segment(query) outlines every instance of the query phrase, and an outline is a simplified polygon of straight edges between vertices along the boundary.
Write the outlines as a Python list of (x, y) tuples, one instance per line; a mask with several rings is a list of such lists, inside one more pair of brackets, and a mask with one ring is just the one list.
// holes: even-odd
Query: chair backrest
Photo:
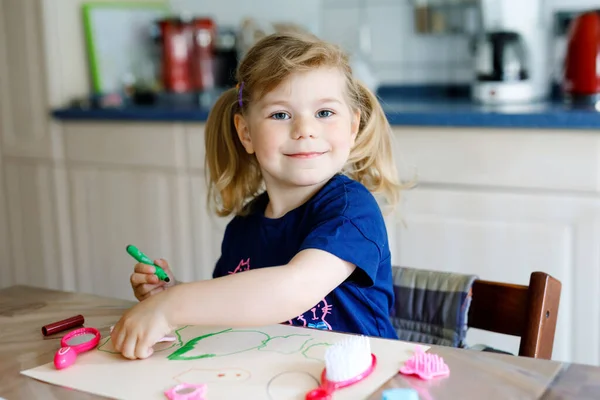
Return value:
[(468, 326), (488, 331), (512, 335), (521, 337), (519, 352), (519, 356), (547, 359), (551, 359), (561, 292), (561, 282), (544, 272), (532, 272), (528, 286), (510, 284), (480, 280), (475, 281), (472, 288), (472, 297), (468, 317)]

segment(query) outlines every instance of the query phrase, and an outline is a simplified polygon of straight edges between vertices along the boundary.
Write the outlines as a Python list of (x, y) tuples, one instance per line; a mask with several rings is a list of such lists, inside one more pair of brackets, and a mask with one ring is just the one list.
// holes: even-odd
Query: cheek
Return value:
[(344, 151), (348, 150), (352, 147), (353, 143), (351, 125), (349, 121), (340, 121), (333, 125), (329, 128), (334, 134), (330, 135), (329, 141), (331, 144), (340, 150)]
[(254, 148), (256, 155), (259, 160), (268, 160), (273, 158), (280, 153), (279, 147), (280, 147), (275, 137), (270, 137), (266, 135), (262, 135), (253, 139)]
[(279, 154), (285, 134), (278, 130), (274, 129), (267, 124), (257, 125), (252, 131), (256, 133), (252, 137), (252, 141), (256, 154), (259, 159), (269, 159)]
[(352, 141), (351, 135), (348, 133), (343, 135), (337, 135), (330, 139), (330, 143), (336, 150), (336, 152), (345, 153), (349, 152), (353, 144)]

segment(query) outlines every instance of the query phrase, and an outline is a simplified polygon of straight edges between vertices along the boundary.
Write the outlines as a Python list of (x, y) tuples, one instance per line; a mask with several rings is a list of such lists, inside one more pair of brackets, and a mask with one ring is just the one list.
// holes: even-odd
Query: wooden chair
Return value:
[(488, 331), (512, 335), (520, 337), (519, 356), (547, 359), (551, 359), (561, 292), (561, 282), (544, 272), (532, 272), (528, 286), (510, 284), (480, 280), (475, 281), (472, 288), (472, 298), (468, 318), (468, 326)]

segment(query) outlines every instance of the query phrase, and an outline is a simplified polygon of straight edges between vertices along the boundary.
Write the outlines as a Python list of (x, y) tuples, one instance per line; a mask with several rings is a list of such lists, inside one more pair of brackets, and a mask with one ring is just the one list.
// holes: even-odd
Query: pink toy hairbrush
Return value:
[(425, 353), (420, 345), (416, 347), (415, 354), (410, 359), (406, 361), (404, 365), (400, 368), (399, 372), (405, 375), (415, 375), (423, 379), (428, 380), (441, 377), (448, 376), (450, 372), (442, 357), (441, 357), (436, 354)]
[(164, 392), (168, 399), (173, 400), (205, 400), (205, 396), (207, 389), (206, 384), (197, 384), (181, 383), (168, 390)]
[(319, 387), (307, 393), (305, 399), (308, 400), (330, 400), (334, 391), (351, 385), (361, 381), (369, 376), (375, 368), (377, 363), (377, 359), (375, 355), (371, 353), (369, 338), (365, 336), (351, 336), (351, 337), (333, 345), (328, 348), (325, 353), (325, 367), (321, 375), (321, 383)]

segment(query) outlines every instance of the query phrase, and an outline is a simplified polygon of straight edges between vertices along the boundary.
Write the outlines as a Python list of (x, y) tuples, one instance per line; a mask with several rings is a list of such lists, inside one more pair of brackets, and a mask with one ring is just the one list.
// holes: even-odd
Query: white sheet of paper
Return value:
[[(307, 391), (317, 387), (324, 366), (323, 355), (327, 346), (347, 337), (339, 333), (281, 325), (274, 325), (255, 329), (223, 329), (194, 326), (182, 327), (176, 331), (177, 342), (155, 344), (155, 353), (149, 358), (142, 360), (129, 360), (114, 351), (109, 337), (102, 338), (98, 347), (86, 353), (79, 354), (74, 365), (59, 371), (50, 363), (20, 372), (25, 375), (45, 382), (116, 399), (166, 399), (164, 392), (179, 383), (206, 383), (208, 387), (206, 400), (243, 398), (276, 400), (303, 399)], [(375, 371), (364, 381), (335, 392), (333, 398), (337, 400), (348, 399), (362, 399), (367, 397), (398, 372), (403, 363), (414, 354), (416, 344), (393, 340), (370, 338), (371, 348), (378, 361)]]

